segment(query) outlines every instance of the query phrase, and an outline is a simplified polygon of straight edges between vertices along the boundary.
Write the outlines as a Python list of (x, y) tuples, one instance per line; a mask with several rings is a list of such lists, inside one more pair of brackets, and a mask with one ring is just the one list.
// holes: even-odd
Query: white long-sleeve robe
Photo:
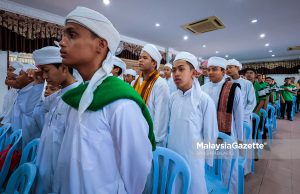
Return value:
[(36, 125), (32, 125), (32, 124), (34, 120), (33, 116), (33, 112), (35, 107), (39, 102), (40, 98), (41, 97), (44, 85), (42, 84), (37, 84), (31, 83), (26, 86), (18, 91), (18, 95), (16, 101), (14, 105), (12, 119), (12, 128), (13, 130), (22, 129), (22, 133), (23, 147), (33, 139), (39, 137), (41, 133), (41, 132)]
[(56, 164), (62, 140), (64, 135), (65, 129), (65, 125), (67, 121), (67, 116), (71, 108), (71, 107), (61, 100), (61, 96), (67, 91), (78, 86), (80, 83), (76, 82), (64, 88), (45, 98), (45, 110), (49, 111), (45, 119), (45, 124), (43, 128), (38, 149), (37, 154), (36, 165), (38, 168), (37, 179), (36, 177), (35, 193), (38, 194), (50, 193), (53, 192), (52, 186), (53, 184), (53, 179), (54, 169), (56, 168)]
[[(235, 83), (239, 83), (241, 87), (242, 97), (243, 95), (244, 109), (244, 121), (248, 123), (250, 125), (251, 133), (250, 131), (251, 137), (248, 143), (252, 143), (252, 114), (256, 106), (256, 100), (255, 91), (252, 83), (251, 82), (240, 77), (241, 78), (234, 80), (235, 79), (231, 80)], [(247, 155), (247, 160), (244, 169), (244, 173), (245, 175), (251, 172), (252, 162), (253, 157), (252, 152), (251, 150), (248, 150)]]
[[(153, 121), (155, 138), (158, 146), (164, 146), (165, 144), (167, 132), (169, 117), (168, 103), (169, 103), (170, 94), (169, 90), (168, 85), (164, 79), (160, 77), (159, 77), (154, 84), (151, 92), (150, 95), (147, 105), (148, 108)], [(143, 80), (141, 77), (140, 81), (140, 85), (142, 84)]]
[(3, 117), (2, 121), (1, 119), (1, 124), (10, 123), (11, 123), (12, 113), (13, 115), (13, 109), (16, 99), (17, 99), (18, 89), (10, 88), (7, 92), (5, 96), (4, 95), (3, 106), (1, 117)]
[(166, 81), (168, 85), (169, 89), (169, 91), (170, 95), (176, 91), (177, 89), (177, 88), (174, 81), (172, 77), (168, 78), (170, 79), (165, 78)]
[(184, 93), (180, 90), (178, 90), (171, 96), (170, 103), (170, 131), (168, 139), (168, 147), (176, 152), (186, 159), (190, 167), (192, 176), (190, 188), (188, 192), (190, 194), (203, 194), (207, 193), (205, 178), (205, 160), (211, 167), (213, 162), (211, 157), (205, 157), (205, 150), (196, 150), (196, 142), (215, 143), (218, 136), (218, 130), (216, 110), (212, 100), (207, 94), (201, 91), (198, 80), (195, 81), (199, 85), (198, 88), (194, 86), (189, 90)]
[[(232, 120), (231, 135), (234, 139), (238, 140), (243, 141), (244, 137), (243, 123), (244, 117), (244, 112), (243, 97), (241, 91), (239, 87), (237, 87), (235, 91), (235, 94), (233, 103)], [(216, 83), (210, 82), (202, 86), (203, 91), (207, 93), (213, 100), (215, 105), (216, 110), (217, 108), (221, 89), (225, 81), (224, 77), (220, 82)], [(231, 193), (233, 194), (237, 194), (238, 190), (238, 161), (237, 159), (234, 165), (233, 173), (231, 179)], [(228, 179), (229, 175), (230, 167), (231, 164), (229, 160), (224, 160), (222, 169), (223, 179), (224, 183), (228, 183)], [(219, 121), (217, 122), (223, 122), (221, 121), (217, 120)]]
[(113, 194), (117, 193), (124, 194), (135, 194), (142, 193), (151, 167), (152, 157), (152, 147), (148, 137), (149, 127), (142, 113), (140, 108), (134, 101), (126, 99), (123, 99), (112, 102), (96, 112), (89, 111), (85, 111), (82, 116), (82, 121), (79, 125), (78, 116), (78, 111), (72, 107), (68, 116), (65, 133), (60, 150), (56, 168), (54, 174), (54, 192), (62, 194), (94, 194), (98, 193), (105, 194)]

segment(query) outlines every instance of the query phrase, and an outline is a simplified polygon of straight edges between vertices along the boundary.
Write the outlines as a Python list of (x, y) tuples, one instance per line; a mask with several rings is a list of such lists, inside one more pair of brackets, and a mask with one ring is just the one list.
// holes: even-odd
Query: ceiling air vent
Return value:
[(225, 27), (221, 21), (215, 16), (211, 16), (211, 17), (191, 23), (184, 25), (183, 27), (187, 30), (195, 34), (203, 33), (212, 31), (225, 28)]
[(299, 50), (300, 50), (300, 46), (293, 46), (295, 47), (290, 47), (289, 46), (288, 51)]

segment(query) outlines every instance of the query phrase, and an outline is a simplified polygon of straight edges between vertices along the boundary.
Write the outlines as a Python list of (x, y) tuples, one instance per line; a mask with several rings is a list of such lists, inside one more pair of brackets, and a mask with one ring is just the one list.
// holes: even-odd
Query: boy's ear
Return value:
[(197, 75), (197, 71), (194, 69), (192, 69), (192, 76), (196, 76)]

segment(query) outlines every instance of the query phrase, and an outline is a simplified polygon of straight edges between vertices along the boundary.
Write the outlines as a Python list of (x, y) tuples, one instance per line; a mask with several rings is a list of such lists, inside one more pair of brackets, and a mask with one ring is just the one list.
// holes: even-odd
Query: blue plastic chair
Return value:
[(8, 183), (7, 184), (6, 189), (4, 194), (13, 194), (17, 193), (28, 194), (30, 193), (30, 190), (35, 178), (37, 169), (35, 165), (30, 163), (24, 163), (16, 169), (9, 179)]
[(296, 98), (294, 95), (293, 99), (292, 104), (291, 119), (294, 120), (295, 116), (296, 108)]
[[(244, 192), (244, 169), (246, 162), (248, 158), (248, 151), (251, 151), (252, 159), (252, 164), (253, 166), (254, 155), (254, 151), (253, 149), (249, 150), (245, 149), (243, 155), (244, 153), (244, 156), (240, 156), (239, 160), (238, 175), (239, 176), (238, 181), (238, 192), (239, 194), (243, 194)], [(251, 129), (250, 125), (246, 122), (245, 123), (244, 121), (243, 126), (245, 133), (245, 141), (242, 143), (250, 143), (250, 141), (252, 138)], [(251, 170), (253, 170), (254, 169), (252, 167)], [(255, 171), (252, 171), (252, 172), (253, 173)]]
[(11, 124), (9, 123), (4, 124), (1, 128), (0, 126), (0, 151), (1, 151), (3, 150), (5, 145), (6, 139), (8, 132), (11, 128)]
[[(177, 176), (180, 174), (182, 175), (183, 185), (183, 190), (182, 194), (187, 194), (190, 186), (191, 180), (191, 174), (189, 166), (185, 159), (175, 152), (167, 148), (159, 147), (157, 147), (153, 154), (153, 181), (152, 194), (157, 194), (159, 185), (160, 185), (160, 194), (171, 194), (173, 186), (173, 184)], [(164, 165), (160, 166), (159, 159), (163, 157), (163, 164)], [(161, 180), (159, 180), (160, 174), (159, 172), (161, 169), (162, 173)], [(172, 169), (168, 168), (172, 165)], [(169, 178), (168, 176), (169, 173)]]
[[(268, 104), (266, 112), (267, 116), (265, 123), (265, 128), (267, 129), (268, 133), (268, 141), (270, 146), (272, 145), (273, 133), (273, 116), (271, 115), (275, 114), (275, 110), (273, 106), (269, 105)], [(269, 116), (268, 112), (269, 113), (270, 111), (271, 113), (270, 118)]]
[(263, 135), (265, 127), (268, 129), (268, 133), (269, 133), (268, 136), (269, 140), (273, 141), (272, 140), (272, 134), (271, 132), (270, 134), (270, 130), (272, 132), (272, 130), (273, 129), (269, 130), (270, 125), (267, 123), (269, 123), (268, 119), (268, 115), (266, 111), (267, 110), (261, 109), (260, 108), (260, 112), (262, 115), (262, 126), (260, 130), (261, 130)]
[[(262, 144), (262, 135), (263, 133), (259, 128), (260, 117), (255, 113), (252, 113), (252, 119), (255, 120), (255, 126), (253, 126), (254, 133), (255, 135), (253, 139), (256, 143)], [(259, 148), (258, 153), (258, 158), (261, 159), (262, 152)], [(252, 172), (254, 172), (254, 162), (253, 160), (252, 168)], [(258, 133), (258, 137), (257, 135)]]
[(20, 129), (15, 131), (10, 135), (8, 142), (8, 144), (10, 144), (12, 145), (7, 154), (5, 159), (4, 163), (0, 172), (0, 189), (4, 188), (3, 187), (4, 182), (7, 176), (11, 162), (13, 154), (17, 147), (21, 142), (22, 134), (22, 130)]
[[(234, 168), (234, 166), (235, 162), (238, 157), (238, 150), (236, 149), (232, 149), (232, 154), (230, 158), (231, 158), (231, 162), (230, 171), (228, 179), (229, 179), (228, 184), (224, 184), (222, 181), (222, 161), (227, 158), (222, 156), (224, 155), (218, 156), (217, 155), (214, 161), (214, 166), (211, 168), (206, 168), (205, 179), (206, 179), (207, 189), (208, 190), (210, 194), (229, 194), (230, 190), (231, 179)], [(235, 142), (233, 138), (225, 133), (219, 132), (219, 133), (218, 137), (228, 144), (232, 144)]]
[(38, 147), (40, 140), (40, 138), (35, 138), (37, 139), (34, 139), (26, 145), (22, 152), (22, 155), (20, 160), (20, 164), (18, 165), (23, 165), (21, 164), (29, 162), (35, 164), (37, 152)]

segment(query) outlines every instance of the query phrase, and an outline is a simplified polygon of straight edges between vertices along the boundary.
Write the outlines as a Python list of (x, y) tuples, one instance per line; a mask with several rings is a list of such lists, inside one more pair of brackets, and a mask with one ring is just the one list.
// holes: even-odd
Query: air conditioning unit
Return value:
[(299, 50), (300, 50), (300, 46), (293, 46), (295, 47), (290, 47), (289, 46), (288, 51)]
[(215, 16), (210, 16), (210, 17), (197, 21), (187, 24), (184, 25), (183, 28), (193, 33), (194, 34), (204, 33), (208, 32), (225, 28), (224, 24), (220, 21), (220, 19)]

